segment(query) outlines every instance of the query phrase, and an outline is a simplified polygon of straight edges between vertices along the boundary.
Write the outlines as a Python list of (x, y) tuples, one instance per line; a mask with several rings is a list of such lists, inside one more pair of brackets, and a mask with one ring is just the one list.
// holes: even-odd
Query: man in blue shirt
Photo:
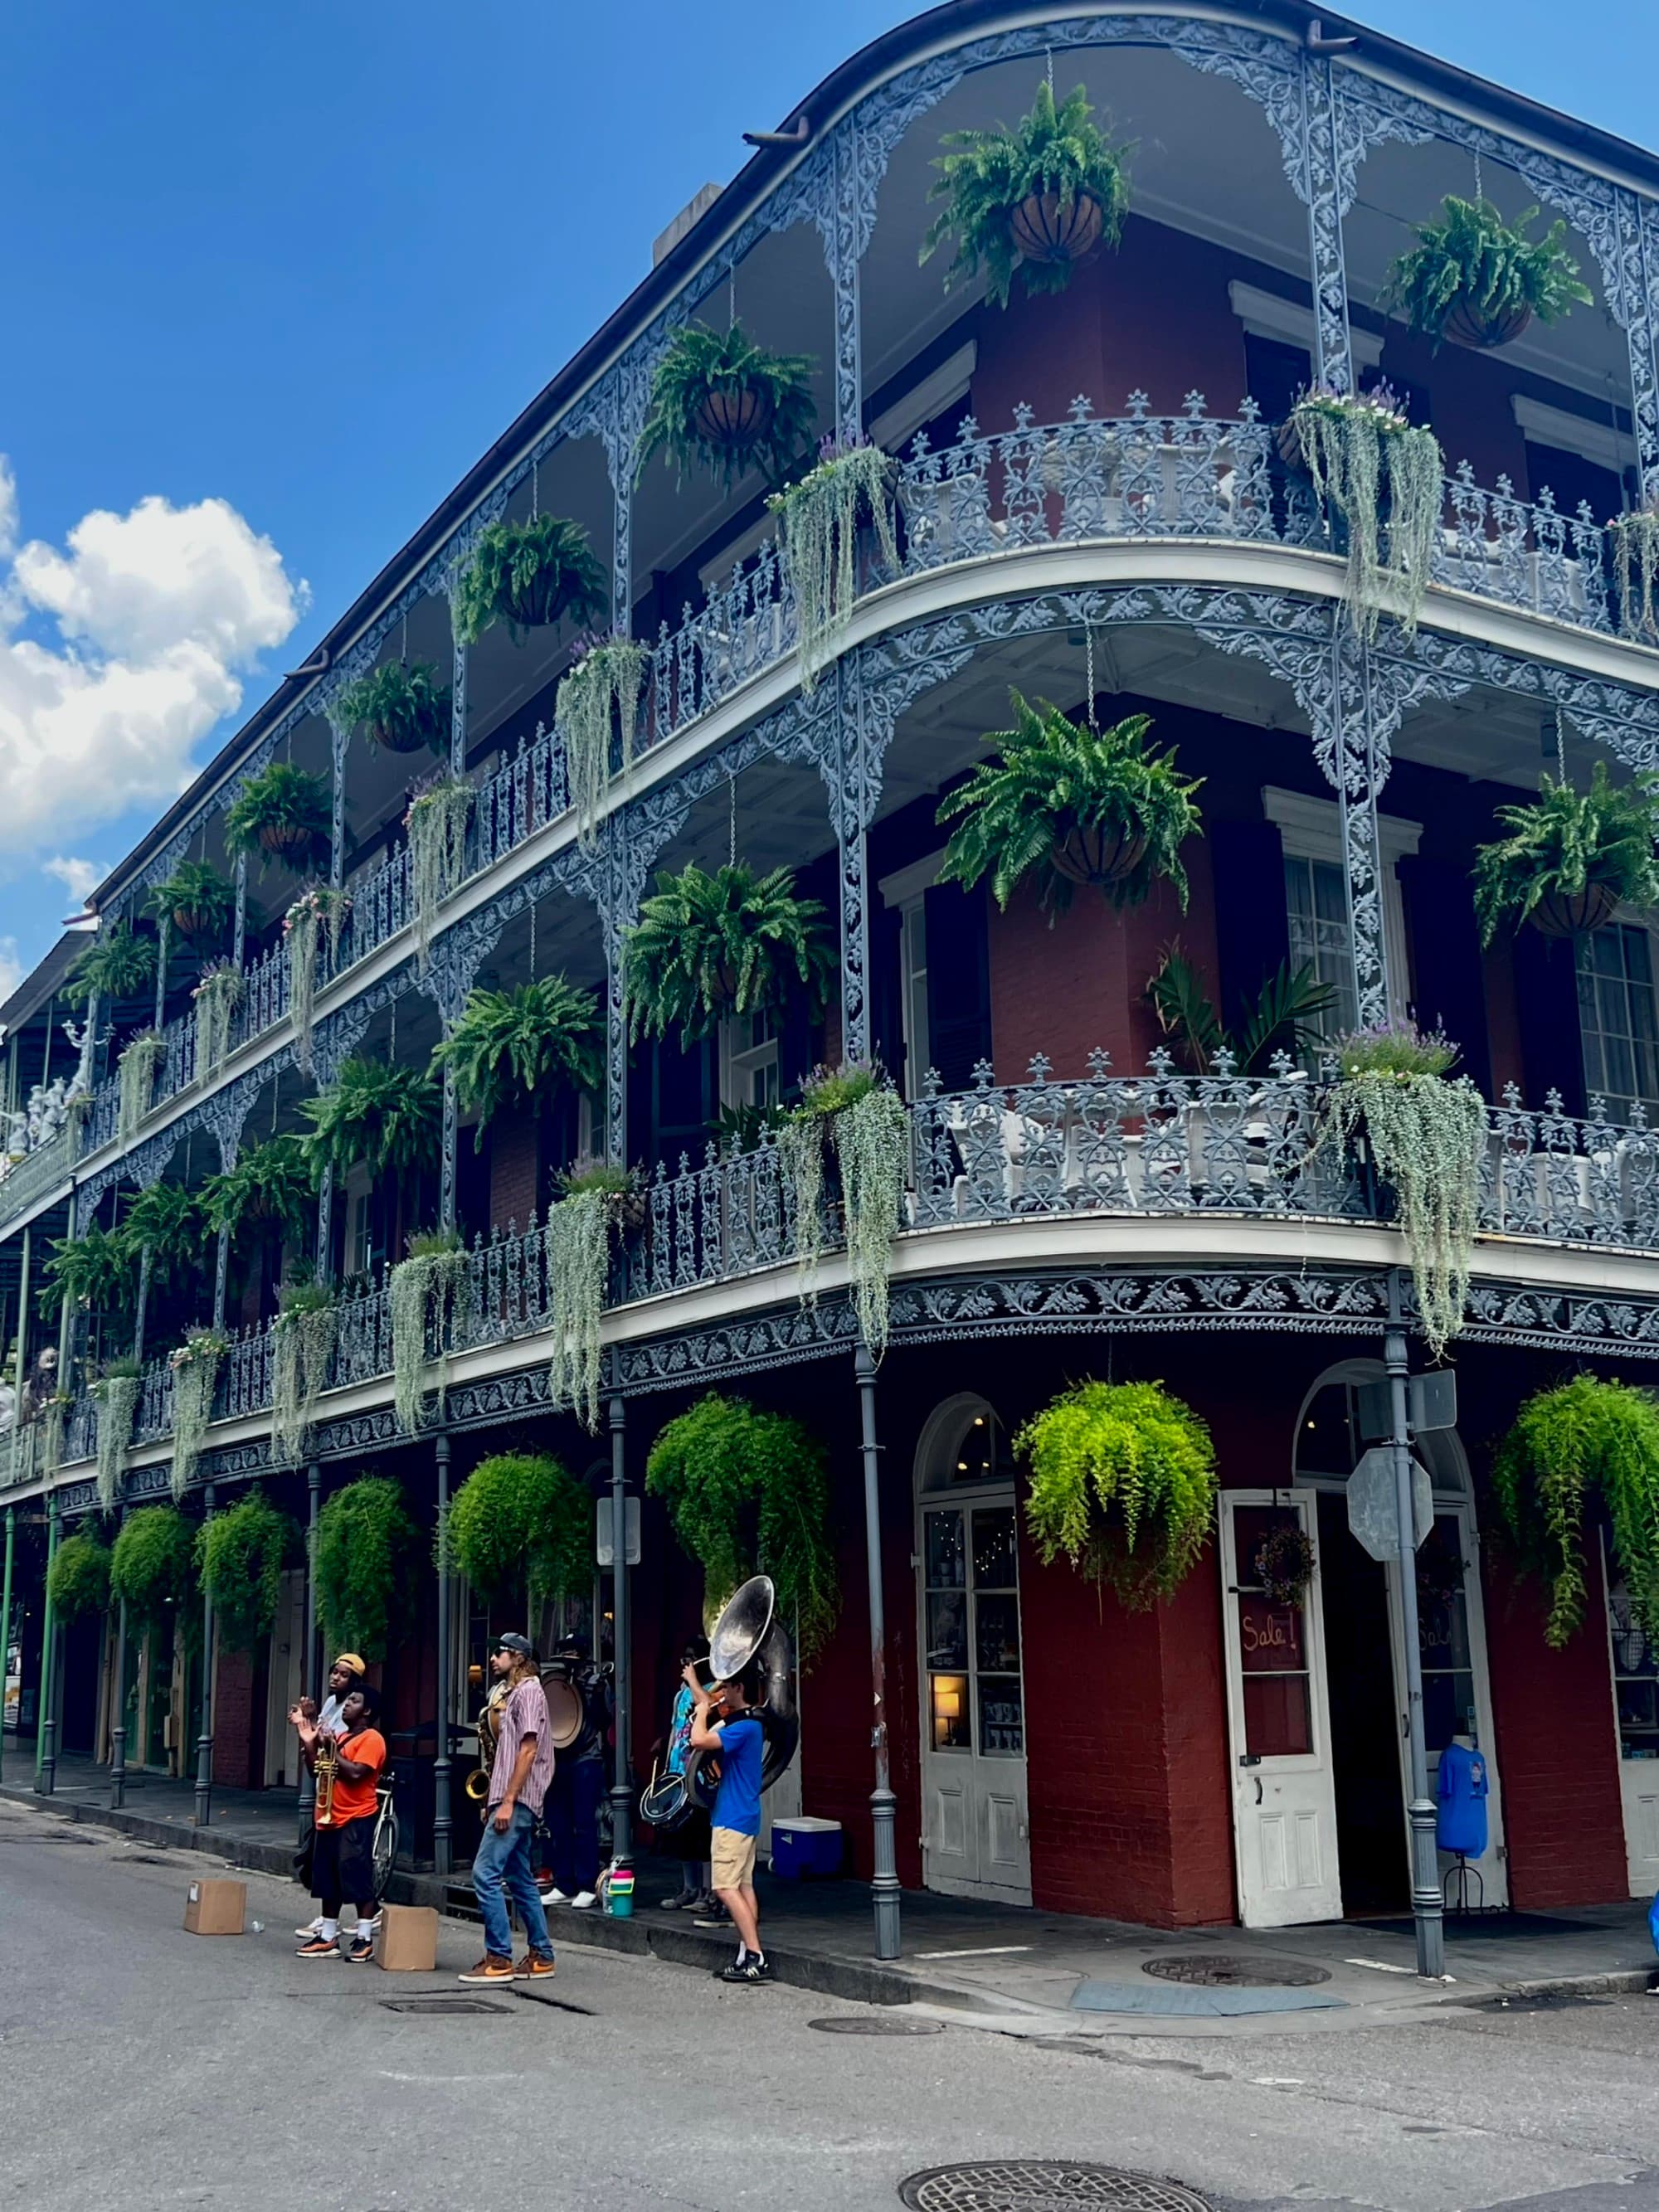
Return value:
[(727, 1717), (717, 1724), (709, 1721), (714, 1693), (702, 1685), (695, 1665), (687, 1665), (683, 1680), (692, 1694), (694, 1707), (689, 1741), (694, 1750), (719, 1754), (720, 1776), (711, 1824), (712, 1887), (729, 1913), (740, 1938), (736, 1960), (721, 1971), (721, 1980), (750, 1985), (770, 1979), (769, 1969), (758, 1938), (757, 1902), (753, 1881), (758, 1832), (764, 1745), (763, 1729), (749, 1709), (758, 1684), (744, 1677), (716, 1687)]

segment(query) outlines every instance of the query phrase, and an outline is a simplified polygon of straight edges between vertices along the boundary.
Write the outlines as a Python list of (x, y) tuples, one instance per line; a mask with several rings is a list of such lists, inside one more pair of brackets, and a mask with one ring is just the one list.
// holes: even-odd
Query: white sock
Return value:
[(321, 1922), (319, 1930), (319, 1939), (325, 1942), (332, 1942), (337, 1940), (339, 1933), (339, 1923), (337, 1920), (325, 1917)]

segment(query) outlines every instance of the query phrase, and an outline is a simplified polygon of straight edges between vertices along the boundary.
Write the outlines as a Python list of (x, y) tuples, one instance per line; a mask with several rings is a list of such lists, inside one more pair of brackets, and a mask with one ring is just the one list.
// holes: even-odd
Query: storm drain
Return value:
[(404, 1998), (380, 2000), (382, 2008), (414, 2016), (453, 2016), (506, 2014), (511, 2008), (501, 2002), (465, 1996), (432, 1997), (413, 1996)]
[(867, 2018), (858, 2016), (831, 2016), (811, 2020), (807, 2024), (809, 2028), (829, 2033), (870, 2036), (915, 2036), (943, 2033), (944, 2023), (931, 2020), (884, 2017), (879, 2014)]
[(1152, 2176), (1100, 2165), (1032, 2160), (952, 2165), (913, 2175), (900, 2185), (900, 2199), (915, 2212), (1098, 2212), (1098, 2208), (1111, 2208), (1111, 2212), (1211, 2212), (1206, 2200), (1179, 2185)]
[(1322, 1984), (1332, 1978), (1328, 1971), (1304, 1961), (1255, 1955), (1248, 1957), (1223, 1954), (1196, 1954), (1159, 1958), (1144, 1963), (1142, 1972), (1157, 1978), (1194, 1986), (1227, 1988), (1303, 1987)]

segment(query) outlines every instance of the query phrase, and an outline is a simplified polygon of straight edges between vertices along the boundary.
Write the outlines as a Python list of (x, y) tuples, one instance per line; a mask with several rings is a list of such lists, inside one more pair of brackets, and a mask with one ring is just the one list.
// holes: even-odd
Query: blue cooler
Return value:
[(837, 1876), (842, 1869), (843, 1837), (839, 1821), (804, 1816), (776, 1820), (772, 1823), (770, 1848), (772, 1873), (787, 1880)]

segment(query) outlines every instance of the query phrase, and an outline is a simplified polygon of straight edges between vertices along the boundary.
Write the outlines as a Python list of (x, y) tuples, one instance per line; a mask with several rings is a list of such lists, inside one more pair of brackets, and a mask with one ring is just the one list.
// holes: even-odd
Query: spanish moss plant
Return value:
[(230, 882), (209, 863), (186, 860), (179, 863), (170, 876), (149, 893), (143, 911), (159, 921), (164, 921), (182, 939), (199, 950), (223, 941), (231, 928), (235, 908), (235, 891)]
[(353, 1650), (372, 1662), (387, 1657), (395, 1630), (409, 1618), (422, 1539), (398, 1481), (386, 1477), (363, 1476), (345, 1486), (324, 1502), (318, 1517), (315, 1556), (318, 1613), (330, 1648)]
[(428, 963), (433, 921), (439, 904), (458, 887), (465, 875), (465, 834), (474, 796), (471, 786), (462, 779), (445, 775), (435, 778), (414, 796), (404, 818), (409, 836), (413, 922), (417, 962), (423, 974)]
[(804, 1085), (801, 1103), (778, 1130), (777, 1139), (786, 1190), (790, 1194), (802, 1297), (812, 1304), (823, 1241), (823, 1144), (834, 1146), (842, 1184), (851, 1293), (863, 1340), (879, 1360), (888, 1337), (888, 1284), (891, 1238), (902, 1224), (909, 1153), (908, 1120), (902, 1102), (876, 1068), (845, 1064), (833, 1071), (816, 1069)]
[(122, 1052), (118, 1061), (117, 1144), (128, 1148), (136, 1139), (142, 1123), (152, 1109), (155, 1079), (166, 1056), (166, 1041), (159, 1030), (150, 1028), (137, 1034)]
[(170, 1487), (175, 1504), (183, 1498), (196, 1472), (210, 1421), (218, 1376), (229, 1346), (225, 1336), (216, 1332), (205, 1330), (194, 1333), (168, 1356), (173, 1386), (173, 1457)]
[(474, 1149), (481, 1148), (486, 1127), (506, 1107), (530, 1108), (565, 1082), (592, 1096), (603, 1090), (602, 1027), (592, 992), (556, 974), (510, 989), (474, 989), (453, 1029), (434, 1052), (436, 1063), (451, 1070), (459, 1104), (478, 1115)]
[(1080, 85), (1057, 107), (1051, 84), (1040, 81), (1033, 107), (1015, 129), (965, 130), (946, 134), (928, 198), (945, 203), (926, 235), (920, 258), (924, 263), (944, 240), (954, 239), (956, 252), (945, 283), (985, 269), (988, 299), (1006, 308), (1016, 270), (1028, 295), (1065, 289), (1075, 263), (1102, 241), (1115, 246), (1129, 204), (1124, 146), (1114, 143), (1090, 118), (1094, 112)]
[(1158, 1382), (1112, 1383), (1090, 1380), (1062, 1393), (1016, 1434), (1013, 1448), (1031, 1468), (1025, 1519), (1037, 1552), (1046, 1564), (1063, 1555), (1092, 1580), (1109, 1582), (1127, 1606), (1140, 1610), (1172, 1594), (1200, 1556), (1213, 1528), (1218, 1481), (1212, 1443), (1206, 1422)]
[(111, 1549), (91, 1530), (82, 1530), (64, 1539), (57, 1547), (47, 1581), (47, 1596), (55, 1614), (65, 1623), (106, 1612), (110, 1602)]
[(398, 660), (378, 666), (344, 688), (334, 705), (344, 726), (363, 725), (375, 748), (407, 755), (424, 747), (441, 751), (447, 747), (451, 733), (451, 689), (439, 683), (436, 664), (422, 661), (409, 665)]
[(134, 1421), (143, 1385), (139, 1365), (135, 1358), (112, 1362), (104, 1375), (89, 1386), (96, 1413), (96, 1482), (99, 1504), (105, 1511), (112, 1509), (118, 1500), (126, 1455), (131, 1442)]
[(590, 1433), (597, 1433), (599, 1416), (600, 1327), (608, 1281), (610, 1227), (620, 1201), (634, 1182), (627, 1169), (600, 1166), (565, 1177), (563, 1195), (549, 1210), (545, 1230), (552, 1347), (549, 1374), (549, 1406), (554, 1410), (572, 1409)]
[(313, 885), (302, 893), (286, 911), (283, 926), (289, 969), (289, 1014), (293, 1027), (296, 1063), (303, 1073), (311, 1073), (313, 1054), (314, 1001), (318, 981), (319, 951), (326, 932), (331, 970), (337, 963), (340, 938), (352, 902), (344, 891)]
[(86, 1005), (94, 994), (106, 1011), (136, 997), (154, 985), (158, 948), (155, 938), (138, 935), (123, 924), (100, 932), (68, 972), (59, 988), (59, 995), (70, 1006)]
[(890, 570), (899, 565), (894, 524), (891, 463), (879, 448), (866, 444), (841, 445), (826, 439), (816, 465), (795, 483), (770, 496), (767, 505), (776, 519), (781, 555), (794, 600), (802, 690), (810, 695), (821, 672), (838, 656), (857, 596), (857, 526), (860, 515), (867, 514), (877, 535), (881, 557)]
[(1566, 222), (1558, 218), (1540, 240), (1526, 236), (1540, 211), (1535, 204), (1507, 223), (1495, 205), (1483, 197), (1472, 201), (1448, 194), (1442, 202), (1441, 220), (1415, 226), (1416, 244), (1393, 261), (1380, 304), (1401, 311), (1413, 329), (1439, 343), (1443, 337), (1481, 349), (1512, 342), (1534, 318), (1546, 325), (1561, 321), (1576, 304), (1589, 305), (1594, 296), (1578, 276), (1578, 265), (1565, 251)]
[(1626, 1577), (1633, 1611), (1650, 1638), (1659, 1638), (1659, 1406), (1650, 1393), (1618, 1382), (1582, 1374), (1566, 1383), (1539, 1391), (1524, 1403), (1493, 1460), (1493, 1486), (1503, 1518), (1524, 1560), (1549, 1586), (1551, 1601), (1545, 1638), (1554, 1649), (1565, 1645), (1584, 1619), (1589, 1589), (1583, 1528), (1586, 1498), (1597, 1492), (1611, 1520), (1613, 1547)]
[(597, 840), (598, 822), (610, 775), (613, 734), (619, 739), (622, 773), (626, 779), (632, 769), (639, 712), (652, 659), (646, 648), (623, 638), (596, 643), (576, 661), (561, 681), (556, 700), (556, 721), (564, 744), (571, 803), (576, 812), (579, 841), (591, 850)]
[(506, 623), (515, 644), (522, 642), (521, 631), (555, 623), (568, 615), (580, 623), (603, 620), (608, 605), (605, 574), (592, 551), (585, 532), (572, 520), (540, 514), (523, 521), (502, 520), (488, 525), (480, 534), (471, 563), (459, 580), (454, 605), (457, 635), (463, 643), (474, 643), (495, 623)]
[(355, 1057), (342, 1063), (333, 1086), (301, 1103), (301, 1111), (313, 1126), (301, 1140), (314, 1180), (329, 1166), (343, 1174), (360, 1163), (368, 1168), (371, 1179), (410, 1176), (436, 1162), (441, 1132), (441, 1091), (428, 1070), (371, 1058)]
[(1341, 1075), (1328, 1108), (1330, 1127), (1345, 1145), (1366, 1138), (1380, 1178), (1392, 1187), (1410, 1258), (1419, 1313), (1431, 1358), (1437, 1359), (1463, 1324), (1487, 1130), (1486, 1103), (1468, 1078), (1446, 1080), (1457, 1048), (1438, 1033), (1421, 1033), (1408, 1021), (1353, 1033), (1336, 1041)]
[[(1345, 593), (1351, 620), (1363, 636), (1373, 641), (1383, 606), (1385, 579), (1399, 592), (1401, 625), (1409, 637), (1415, 630), (1442, 527), (1445, 466), (1437, 441), (1426, 427), (1413, 428), (1388, 386), (1381, 385), (1355, 396), (1315, 389), (1296, 402), (1290, 424), (1319, 498), (1345, 524), (1349, 544)], [(1386, 488), (1386, 542), (1383, 520)]]
[(724, 333), (696, 323), (678, 333), (653, 373), (647, 418), (636, 447), (636, 484), (655, 453), (663, 453), (681, 474), (699, 465), (718, 476), (727, 489), (751, 465), (775, 482), (795, 463), (810, 440), (815, 413), (811, 388), (811, 357), (778, 354), (756, 344), (736, 322)]
[(141, 1627), (156, 1628), (190, 1596), (193, 1584), (194, 1525), (173, 1505), (155, 1504), (134, 1510), (122, 1525), (112, 1547), (110, 1579), (112, 1597), (117, 1603), (125, 1602), (133, 1621)]
[(659, 1431), (647, 1457), (646, 1491), (664, 1498), (678, 1542), (704, 1570), (704, 1616), (709, 1620), (742, 1582), (758, 1571), (769, 1575), (775, 1586), (778, 1616), (794, 1631), (799, 1658), (807, 1662), (828, 1638), (838, 1611), (837, 1576), (830, 1532), (827, 1455), (821, 1439), (798, 1420), (720, 1393), (711, 1393)]
[(214, 1073), (225, 1060), (229, 1048), (234, 1014), (240, 1007), (245, 993), (245, 981), (241, 969), (231, 961), (224, 959), (206, 968), (191, 994), (196, 1018), (197, 1077), (199, 1081)]
[(441, 1416), (446, 1390), (447, 1354), (465, 1309), (469, 1273), (469, 1259), (455, 1231), (443, 1231), (411, 1237), (408, 1256), (390, 1271), (389, 1303), (393, 1356), (394, 1411), (404, 1432), (415, 1434), (427, 1423), (426, 1386), (428, 1343), (434, 1347), (437, 1415)]
[(1659, 583), (1659, 511), (1646, 507), (1613, 516), (1607, 526), (1612, 540), (1621, 635), (1651, 645), (1659, 644), (1659, 612), (1656, 607), (1656, 587)]
[(207, 1178), (201, 1188), (201, 1208), (210, 1230), (228, 1236), (234, 1246), (252, 1231), (269, 1225), (295, 1239), (305, 1235), (315, 1222), (315, 1188), (301, 1137), (286, 1132), (245, 1147), (229, 1168)]
[(836, 963), (821, 902), (795, 896), (793, 873), (783, 866), (758, 878), (746, 865), (722, 866), (711, 872), (690, 863), (677, 874), (659, 873), (655, 893), (642, 901), (638, 925), (627, 933), (625, 952), (634, 1036), (680, 1035), (690, 1041), (710, 1035), (722, 1018), (775, 1009), (785, 1001), (792, 978), (806, 987), (815, 1013), (823, 1006)]
[(1476, 850), (1475, 897), (1483, 943), (1490, 944), (1500, 924), (1534, 921), (1549, 934), (1571, 933), (1600, 925), (1620, 902), (1648, 908), (1659, 902), (1659, 862), (1656, 862), (1656, 841), (1659, 839), (1659, 775), (1640, 772), (1624, 787), (1613, 785), (1606, 762), (1596, 762), (1587, 793), (1543, 773), (1537, 801), (1498, 808), (1496, 817), (1512, 834)]
[(313, 1280), (284, 1284), (279, 1293), (279, 1310), (272, 1327), (272, 1442), (283, 1461), (296, 1465), (306, 1453), (319, 1400), (327, 1382), (337, 1334), (337, 1313), (333, 1291), (326, 1283)]
[(1144, 902), (1157, 879), (1169, 880), (1185, 910), (1189, 890), (1180, 850), (1188, 838), (1201, 833), (1201, 818), (1194, 797), (1203, 781), (1177, 773), (1176, 750), (1148, 745), (1151, 715), (1133, 714), (1103, 732), (1074, 722), (1047, 702), (1034, 707), (1016, 690), (1011, 693), (1016, 726), (989, 738), (999, 750), (939, 805), (937, 821), (955, 823), (940, 870), (941, 879), (972, 887), (988, 873), (999, 908), (1006, 908), (1018, 884), (1034, 874), (1042, 905), (1051, 915), (1068, 906), (1078, 884), (1093, 884), (1118, 908)]
[(229, 851), (259, 857), (262, 869), (267, 860), (276, 860), (296, 873), (328, 863), (333, 834), (333, 798), (327, 779), (284, 762), (275, 762), (248, 781), (226, 811), (224, 834)]
[(545, 1600), (586, 1592), (594, 1572), (594, 1507), (592, 1497), (552, 1455), (505, 1452), (482, 1461), (457, 1491), (450, 1510), (447, 1540), (452, 1563), (474, 1590), (492, 1602), (509, 1603), (526, 1598), (532, 1610)]
[(196, 1540), (196, 1562), (199, 1583), (211, 1602), (220, 1643), (224, 1648), (252, 1653), (269, 1633), (280, 1602), (283, 1572), (303, 1556), (303, 1541), (298, 1524), (255, 1488), (231, 1506), (210, 1515), (203, 1522)]

